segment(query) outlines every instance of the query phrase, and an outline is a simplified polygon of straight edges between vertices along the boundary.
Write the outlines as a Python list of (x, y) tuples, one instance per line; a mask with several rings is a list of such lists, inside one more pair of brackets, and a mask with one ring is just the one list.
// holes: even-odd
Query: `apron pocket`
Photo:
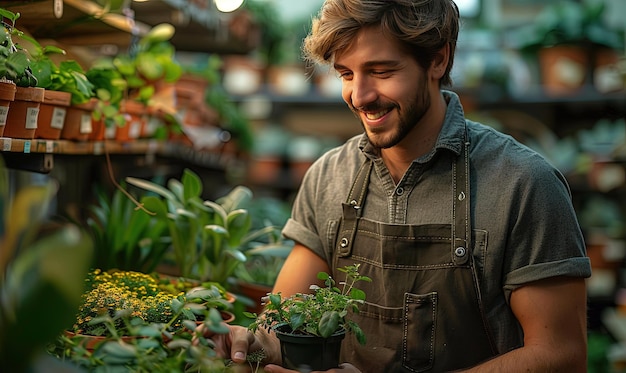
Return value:
[(404, 322), (404, 328), (402, 356), (402, 362), (404, 367), (414, 372), (420, 372), (428, 370), (432, 368), (434, 359), (436, 320), (437, 310), (437, 292), (421, 295), (405, 293), (404, 310), (405, 315)]

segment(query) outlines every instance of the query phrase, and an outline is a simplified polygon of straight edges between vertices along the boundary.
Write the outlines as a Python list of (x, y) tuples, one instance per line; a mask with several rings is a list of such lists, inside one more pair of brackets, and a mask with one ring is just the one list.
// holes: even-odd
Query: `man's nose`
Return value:
[(355, 77), (351, 82), (351, 92), (350, 97), (352, 105), (356, 108), (364, 107), (371, 103), (376, 101), (378, 96), (376, 91), (375, 86), (371, 81), (371, 79), (361, 77), (357, 78)]

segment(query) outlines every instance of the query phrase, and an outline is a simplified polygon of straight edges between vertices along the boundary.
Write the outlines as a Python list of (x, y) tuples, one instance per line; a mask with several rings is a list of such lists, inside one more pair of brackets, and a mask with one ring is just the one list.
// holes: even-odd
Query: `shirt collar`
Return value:
[[(463, 109), (459, 98), (456, 93), (442, 89), (442, 93), (447, 103), (447, 107), (443, 125), (435, 145), (433, 149), (428, 153), (415, 160), (420, 163), (425, 163), (432, 159), (438, 150), (445, 149), (452, 151), (457, 155), (461, 153), (464, 140), (465, 124), (465, 119)], [(359, 147), (364, 154), (372, 159), (379, 157), (379, 150), (373, 147), (364, 132), (359, 142)]]

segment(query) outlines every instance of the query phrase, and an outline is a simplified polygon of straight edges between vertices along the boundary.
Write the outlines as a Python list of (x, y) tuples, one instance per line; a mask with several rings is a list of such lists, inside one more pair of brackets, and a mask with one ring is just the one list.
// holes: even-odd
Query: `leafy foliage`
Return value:
[(237, 186), (226, 195), (213, 201), (202, 199), (203, 185), (198, 175), (189, 169), (185, 169), (181, 179), (170, 179), (165, 187), (150, 181), (130, 177), (126, 179), (127, 183), (156, 194), (142, 199), (142, 203), (145, 209), (156, 214), (152, 217), (168, 225), (174, 256), (183, 277), (212, 281), (224, 284), (240, 264), (246, 261), (245, 251), (253, 247), (258, 247), (254, 242), (278, 230), (273, 226), (265, 226), (258, 229), (252, 229), (252, 216), (245, 207), (252, 197), (252, 192), (247, 187)]
[(143, 37), (139, 41), (129, 54), (115, 56), (113, 64), (127, 82), (128, 94), (130, 98), (147, 104), (155, 92), (154, 83), (159, 80), (167, 82), (175, 82), (182, 75), (182, 67), (176, 60), (174, 47), (170, 41), (175, 29), (169, 24), (161, 24), (154, 27)]
[(37, 86), (43, 88), (54, 91), (70, 92), (72, 96), (71, 100), (72, 104), (81, 104), (87, 102), (94, 95), (93, 86), (86, 76), (85, 72), (78, 62), (71, 60), (61, 61), (58, 65), (52, 60), (51, 55), (59, 54), (64, 55), (66, 54), (65, 50), (52, 45), (43, 46), (36, 40), (26, 35), (20, 37), (31, 43), (33, 48), (30, 54), (32, 58), (31, 66), (32, 72), (37, 80)]
[(6, 79), (14, 82), (17, 86), (24, 87), (32, 87), (37, 85), (37, 79), (33, 74), (30, 66), (31, 62), (27, 51), (15, 44), (13, 40), (13, 35), (18, 34), (23, 35), (23, 33), (15, 28), (15, 24), (20, 15), (19, 13), (14, 13), (10, 11), (0, 8), (0, 16), (2, 16), (2, 21), (0, 33), (0, 78)]
[[(93, 372), (232, 372), (226, 361), (218, 357), (212, 340), (208, 338), (198, 329), (195, 321), (183, 320), (179, 329), (172, 331), (171, 325), (189, 309), (181, 302), (171, 302), (171, 309), (166, 322), (157, 322), (147, 323), (127, 312), (118, 312), (113, 316), (106, 314), (91, 321), (93, 326), (108, 330), (110, 337), (102, 340), (92, 349), (86, 348), (84, 335), (60, 335), (56, 343), (49, 345), (49, 353), (56, 358), (69, 362), (78, 367)], [(206, 316), (202, 323), (205, 329), (215, 334), (225, 334), (229, 330), (218, 310), (213, 308), (206, 311)], [(124, 330), (124, 336), (117, 332)]]
[[(153, 219), (143, 211), (138, 211), (135, 205), (120, 189), (116, 189), (110, 197), (102, 190), (96, 191), (97, 202), (89, 206), (90, 216), (84, 224), (77, 223), (86, 228), (93, 240), (95, 247), (93, 267), (105, 270), (114, 269), (137, 271), (148, 273), (152, 272), (161, 261), (170, 243), (167, 234), (167, 224), (160, 220)], [(146, 197), (147, 200), (155, 197)]]
[(73, 315), (78, 307), (82, 290), (81, 281), (87, 272), (91, 254), (91, 241), (73, 225), (63, 225), (44, 235), (41, 230), (47, 219), (50, 203), (58, 188), (51, 182), (21, 187), (13, 196), (9, 188), (9, 172), (0, 163), (0, 300), (0, 366), (11, 371), (26, 371), (31, 368), (35, 359), (44, 354), (46, 344), (51, 341), (68, 325), (72, 323)]

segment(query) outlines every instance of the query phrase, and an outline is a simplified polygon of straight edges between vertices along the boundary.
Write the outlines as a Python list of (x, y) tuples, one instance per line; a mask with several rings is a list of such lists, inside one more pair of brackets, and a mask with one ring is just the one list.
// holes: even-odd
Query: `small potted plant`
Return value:
[(37, 123), (39, 108), (44, 96), (44, 89), (37, 86), (37, 79), (32, 73), (30, 57), (26, 50), (14, 42), (13, 37), (23, 35), (21, 31), (16, 28), (15, 24), (20, 15), (0, 8), (1, 23), (0, 38), (0, 78), (12, 81), (17, 86), (14, 99), (7, 114), (6, 122), (1, 133), (6, 137), (33, 139)]
[(37, 86), (45, 89), (44, 98), (41, 104), (35, 134), (35, 138), (54, 139), (59, 139), (64, 125), (68, 107), (72, 104), (78, 104), (86, 102), (94, 95), (93, 86), (88, 80), (83, 69), (78, 62), (71, 60), (64, 60), (57, 64), (53, 59), (53, 55), (66, 55), (66, 51), (53, 45), (42, 45), (32, 37), (25, 35), (20, 36), (33, 46), (29, 49), (32, 59), (31, 66), (32, 72), (37, 80)]
[(283, 367), (297, 369), (306, 366), (312, 370), (326, 370), (338, 367), (341, 342), (347, 333), (352, 333), (362, 345), (367, 339), (358, 324), (349, 318), (350, 312), (359, 312), (359, 305), (365, 301), (365, 293), (354, 285), (360, 281), (372, 282), (370, 278), (359, 274), (359, 264), (337, 268), (346, 275), (346, 280), (337, 285), (330, 275), (324, 272), (318, 273), (318, 278), (324, 282), (325, 287), (312, 285), (313, 294), (298, 293), (285, 299), (279, 294), (268, 294), (268, 300), (264, 313), (258, 316), (254, 314), (246, 314), (256, 318), (248, 327), (254, 333), (259, 327), (274, 331), (280, 342)]

